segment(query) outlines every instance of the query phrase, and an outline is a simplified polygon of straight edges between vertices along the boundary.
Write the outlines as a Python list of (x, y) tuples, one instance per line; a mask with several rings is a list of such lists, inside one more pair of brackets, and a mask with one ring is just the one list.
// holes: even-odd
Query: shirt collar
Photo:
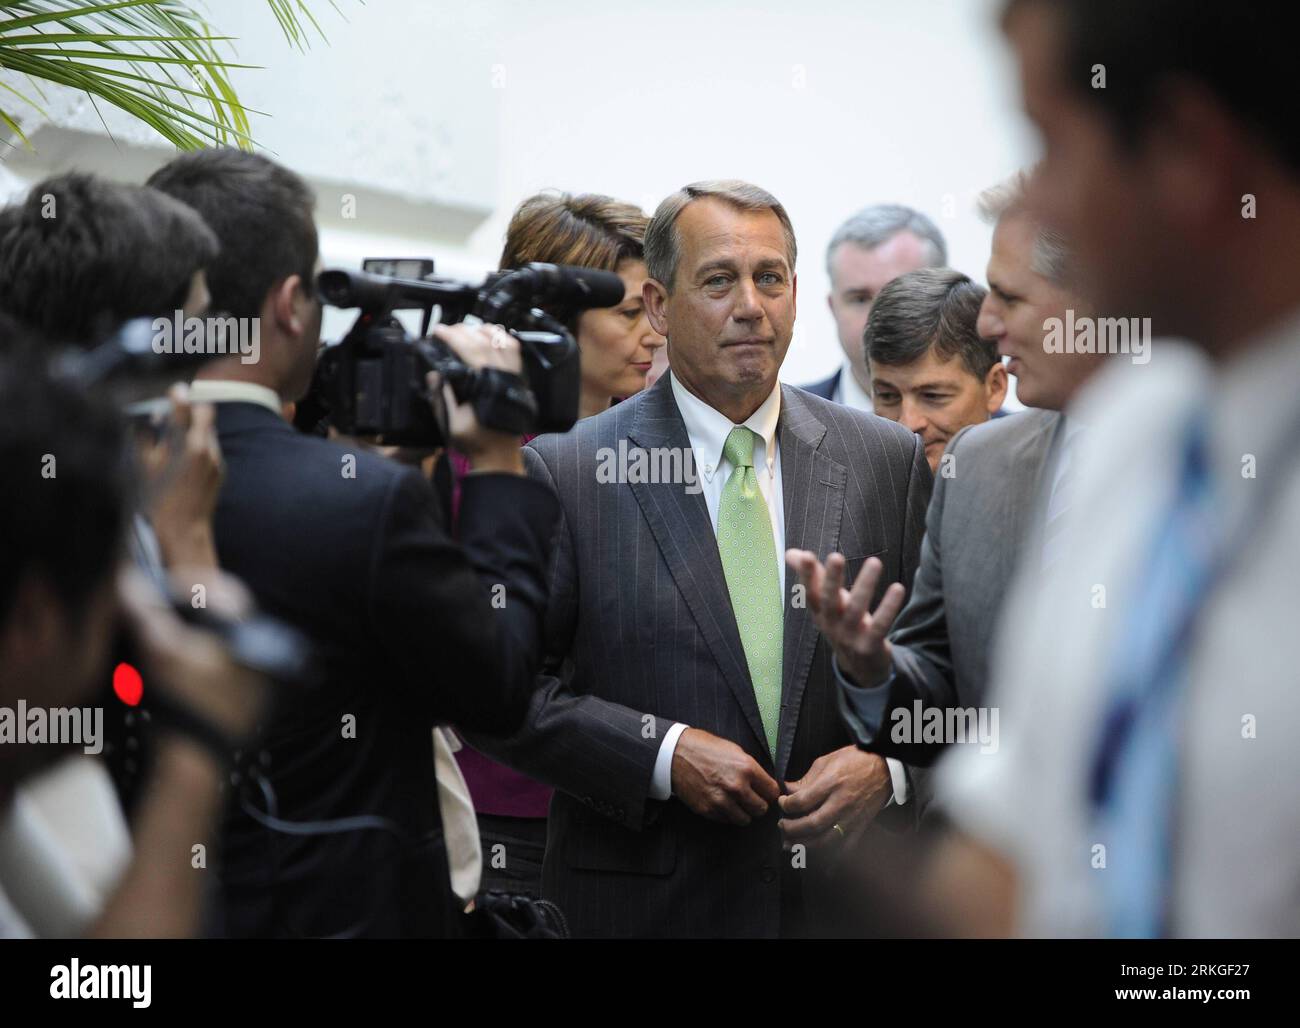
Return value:
[(870, 413), (874, 412), (873, 402), (869, 394), (862, 389), (857, 380), (850, 364), (846, 361), (842, 366), (837, 390), (839, 394), (836, 398), (837, 402)]
[(260, 405), (272, 411), (278, 417), (283, 418), (283, 405), (278, 395), (271, 388), (254, 383), (239, 381), (204, 379), (196, 379), (190, 384), (189, 397), (192, 403), (213, 403), (244, 402)]
[[(723, 447), (732, 429), (737, 426), (726, 416), (716, 410), (685, 388), (669, 371), (670, 384), (694, 451), (697, 466), (709, 482), (722, 464)], [(778, 382), (768, 397), (743, 424), (757, 435), (762, 443), (763, 449), (761, 453), (756, 452), (756, 461), (765, 462), (769, 475), (773, 473), (776, 456), (776, 435), (781, 405), (781, 388)]]

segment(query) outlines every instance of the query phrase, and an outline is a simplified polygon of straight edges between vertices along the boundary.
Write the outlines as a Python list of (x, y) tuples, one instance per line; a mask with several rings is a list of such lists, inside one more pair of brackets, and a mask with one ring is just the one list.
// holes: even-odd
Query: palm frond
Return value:
[[(232, 37), (217, 34), (188, 0), (0, 0), (0, 87), (39, 113), (40, 109), (28, 94), (3, 81), (5, 71), (25, 75), (39, 94), (41, 81), (85, 91), (98, 112), (97, 99), (108, 102), (148, 125), (181, 150), (212, 144), (252, 145), (249, 111), (240, 101), (227, 72), (257, 66), (237, 63), (222, 55), (231, 50)], [(288, 43), (301, 51), (308, 47), (308, 25), (325, 38), (304, 0), (266, 0)], [(0, 102), (0, 123), (30, 148), (15, 110)]]

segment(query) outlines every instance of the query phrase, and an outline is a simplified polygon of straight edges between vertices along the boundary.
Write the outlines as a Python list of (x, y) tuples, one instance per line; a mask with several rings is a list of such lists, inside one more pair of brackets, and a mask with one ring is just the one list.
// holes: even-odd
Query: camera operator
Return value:
[[(210, 302), (204, 267), (217, 255), (217, 238), (191, 209), (154, 189), (108, 182), (90, 175), (69, 172), (35, 184), (24, 199), (0, 210), (0, 307), (52, 347), (89, 347), (130, 319), (206, 315)], [(136, 441), (145, 479), (144, 516), (132, 526), (132, 544), (144, 565), (215, 567), (215, 555), (210, 522), (223, 469), (210, 406), (191, 406), (182, 386), (171, 393), (171, 410), (162, 439), (142, 438)]]
[[(458, 904), (451, 895), (438, 806), (430, 729), (441, 722), (496, 733), (518, 726), (526, 709), (540, 647), (540, 620), (545, 603), (544, 550), (558, 512), (550, 491), (524, 477), (517, 437), (481, 428), (469, 407), (450, 404), (452, 442), (475, 461), (463, 491), (459, 545), (444, 531), (432, 488), (420, 474), (356, 446), (351, 448), (294, 431), (281, 412), (310, 386), (322, 315), (313, 279), (319, 265), (313, 196), (299, 177), (263, 157), (227, 148), (182, 154), (154, 175), (150, 184), (197, 209), (220, 238), (221, 254), (208, 270), (214, 304), (238, 318), (259, 319), (262, 358), (253, 364), (227, 358), (201, 370), (192, 386), (195, 397), (214, 402), (227, 472), (214, 521), (220, 562), (247, 581), (262, 606), (308, 633), (327, 655), (324, 683), (275, 717), (265, 745), (265, 789), (233, 810), (226, 827), (218, 933), (235, 936), (420, 936), (461, 934)], [(503, 331), (461, 325), (435, 331), (470, 366), (521, 370), (517, 343)]]
[[(79, 742), (90, 752), (102, 744), (102, 706), (94, 716), (115, 635), (121, 629), (133, 638), (147, 689), (182, 703), (192, 715), (233, 739), (246, 738), (261, 708), (263, 680), (237, 667), (214, 637), (185, 626), (138, 572), (120, 572), (129, 495), (122, 424), (116, 413), (47, 373), (43, 363), (31, 354), (0, 356), (0, 539), (0, 702), (11, 731), (0, 735), (0, 899), (0, 935), (178, 936), (197, 932), (207, 875), (192, 866), (192, 846), (210, 843), (219, 809), (219, 788), (227, 770), (221, 755), (189, 733), (165, 727), (158, 736), (152, 777), (134, 827), (134, 855), (101, 911), (84, 894), (22, 784), (37, 772), (66, 758), (78, 748), (53, 730), (55, 711), (83, 713)], [(26, 719), (39, 710), (51, 727), (38, 738), (14, 731), (16, 710)], [(230, 584), (206, 575), (213, 596), (232, 594)], [(0, 324), (0, 343), (13, 343), (14, 326)]]
[[(74, 172), (53, 176), (33, 186), (25, 197), (0, 210), (0, 306), (27, 331), (0, 337), (0, 353), (23, 347), (50, 361), (85, 356), (129, 319), (203, 315), (210, 303), (204, 268), (217, 252), (217, 238), (197, 214), (183, 204), (154, 190)], [(135, 562), (162, 586), (166, 567), (212, 570), (217, 565), (211, 520), (223, 468), (210, 405), (191, 405), (180, 385), (171, 396), (170, 416), (160, 427), (141, 430), (134, 439), (140, 488), (134, 495), (127, 536)], [(84, 907), (97, 908), (129, 851), (126, 819), (137, 816), (145, 779), (118, 761), (67, 761), (28, 788), (26, 809), (42, 819), (70, 868), (83, 883)], [(122, 724), (123, 711), (110, 708), (110, 727)]]

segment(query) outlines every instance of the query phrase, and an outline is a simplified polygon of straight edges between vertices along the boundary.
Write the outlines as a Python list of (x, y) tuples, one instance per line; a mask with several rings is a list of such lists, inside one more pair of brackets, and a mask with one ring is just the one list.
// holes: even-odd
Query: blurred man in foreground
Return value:
[(1030, 200), (1075, 246), (1084, 291), (1111, 315), (1149, 316), (1157, 334), (1190, 337), (1193, 348), (1164, 344), (1147, 366), (1116, 359), (1071, 405), (1091, 436), (1079, 455), (1073, 501), (1074, 545), (1048, 576), (1022, 575), (1009, 601), (995, 678), (1003, 718), (1002, 744), (995, 754), (964, 748), (942, 770), (949, 811), (963, 831), (931, 863), (935, 905), (956, 904), (966, 913), (960, 930), (1037, 935), (1174, 936), (1294, 936), (1300, 933), (1296, 839), (1300, 831), (1300, 756), (1289, 729), (1300, 721), (1300, 695), (1294, 687), (1294, 582), (1300, 566), (1300, 465), (1295, 444), (1300, 432), (1300, 277), (1300, 141), (1293, 129), (1287, 56), (1298, 27), (1295, 9), (1256, 1), (1228, 7), (1145, 0), (1103, 5), (1089, 0), (1012, 0), (1003, 23), (1019, 60), (1026, 108), (1043, 136), (1046, 151)]
[[(144, 578), (121, 569), (130, 497), (124, 431), (118, 413), (47, 373), (43, 359), (0, 357), (0, 479), (8, 485), (0, 497), (0, 667), (0, 900), (0, 937), (31, 932), (40, 935), (165, 936), (197, 934), (207, 876), (193, 869), (193, 847), (212, 843), (231, 751), (211, 744), (216, 735), (246, 746), (263, 701), (264, 682), (235, 664), (213, 636), (184, 625)], [(61, 851), (22, 787), (35, 773), (79, 752), (102, 753), (105, 694), (115, 639), (121, 632), (132, 640), (150, 696), (168, 695), (191, 715), (186, 723), (157, 719), (152, 775), (133, 826), (134, 854), (101, 910), (87, 904)], [(199, 573), (214, 600), (239, 592), (209, 568)], [(11, 326), (0, 325), (0, 340), (10, 344), (16, 335)], [(58, 736), (81, 716), (76, 739)], [(38, 738), (30, 729), (35, 715), (48, 727)]]

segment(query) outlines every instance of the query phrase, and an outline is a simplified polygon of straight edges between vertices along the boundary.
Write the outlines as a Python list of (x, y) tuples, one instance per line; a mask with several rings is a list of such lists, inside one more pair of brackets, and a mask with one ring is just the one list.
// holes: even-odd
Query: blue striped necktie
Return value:
[(1216, 518), (1213, 487), (1207, 454), (1205, 417), (1202, 411), (1192, 422), (1186, 435), (1175, 493), (1156, 529), (1143, 575), (1138, 581), (1109, 682), (1107, 710), (1092, 762), (1090, 789), (1098, 838), (1106, 847), (1106, 866), (1100, 873), (1109, 935), (1117, 937), (1155, 937), (1169, 934), (1169, 894), (1172, 875), (1178, 769), (1178, 745), (1193, 623), (1213, 579)]

